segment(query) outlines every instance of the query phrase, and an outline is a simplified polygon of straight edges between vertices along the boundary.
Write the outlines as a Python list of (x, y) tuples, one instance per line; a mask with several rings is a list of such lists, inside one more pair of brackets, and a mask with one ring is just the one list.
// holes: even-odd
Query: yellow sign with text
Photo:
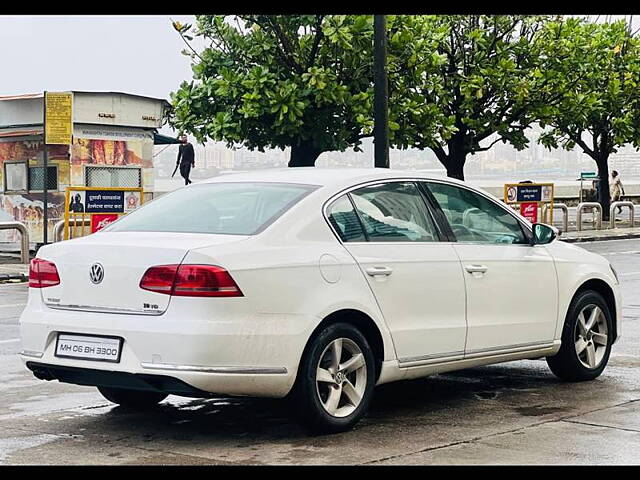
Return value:
[(71, 92), (45, 92), (45, 143), (49, 145), (71, 145), (72, 140), (73, 124), (72, 111), (73, 97)]

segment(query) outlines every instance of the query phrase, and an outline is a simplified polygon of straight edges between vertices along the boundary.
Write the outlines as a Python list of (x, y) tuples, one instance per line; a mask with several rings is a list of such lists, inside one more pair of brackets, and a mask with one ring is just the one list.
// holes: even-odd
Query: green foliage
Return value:
[(226, 142), (230, 146), (241, 144), (251, 149), (282, 148), (303, 144), (316, 155), (324, 151), (357, 148), (363, 137), (371, 134), (372, 126), (371, 116), (373, 91), (372, 74), (373, 16), (322, 15), (234, 16), (199, 15), (195, 27), (173, 24), (184, 40), (200, 36), (208, 45), (202, 52), (184, 51), (192, 58), (193, 80), (181, 84), (179, 89), (171, 96), (174, 110), (170, 121), (175, 128), (192, 133), (200, 142), (209, 139)]
[(631, 36), (624, 21), (608, 24), (589, 23), (582, 19), (572, 18), (567, 20), (550, 23), (544, 31), (546, 66), (548, 73), (557, 79), (556, 90), (561, 93), (560, 101), (551, 106), (545, 106), (538, 113), (541, 126), (546, 129), (539, 139), (540, 143), (549, 148), (559, 148), (572, 149), (578, 146), (598, 163), (606, 167), (607, 157), (621, 146), (628, 143), (640, 147), (640, 89), (640, 42)]
[(394, 51), (393, 62), (390, 62), (390, 77), (400, 91), (398, 112), (399, 134), (393, 138), (393, 144), (400, 148), (429, 148), (433, 150), (452, 176), (463, 177), (462, 169), (467, 155), (490, 148), (479, 143), (497, 133), (497, 141), (508, 142), (518, 149), (524, 149), (529, 142), (523, 131), (535, 121), (534, 113), (540, 105), (552, 102), (554, 93), (541, 62), (539, 32), (542, 26), (549, 21), (549, 17), (515, 16), (444, 15), (404, 17), (406, 27), (397, 39), (390, 38), (390, 49)]

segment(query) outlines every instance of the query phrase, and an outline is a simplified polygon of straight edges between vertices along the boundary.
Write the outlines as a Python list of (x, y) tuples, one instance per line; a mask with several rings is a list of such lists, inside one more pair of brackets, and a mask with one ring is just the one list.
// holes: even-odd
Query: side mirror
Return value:
[(552, 226), (540, 223), (534, 223), (533, 226), (533, 232), (532, 245), (541, 244), (547, 244), (551, 243), (554, 239), (558, 237), (560, 232), (557, 228)]

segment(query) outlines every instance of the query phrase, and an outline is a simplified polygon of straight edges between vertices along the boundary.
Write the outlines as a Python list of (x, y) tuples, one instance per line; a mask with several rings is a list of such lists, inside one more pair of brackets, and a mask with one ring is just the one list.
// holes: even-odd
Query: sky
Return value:
[(193, 21), (193, 17), (184, 15), (166, 16), (0, 16), (0, 95), (6, 95), (41, 92), (45, 90), (58, 91), (72, 90), (103, 91), (119, 91), (153, 97), (169, 99), (169, 93), (176, 90), (181, 82), (191, 78), (190, 59), (180, 53), (185, 46), (180, 37), (171, 25), (171, 20)]

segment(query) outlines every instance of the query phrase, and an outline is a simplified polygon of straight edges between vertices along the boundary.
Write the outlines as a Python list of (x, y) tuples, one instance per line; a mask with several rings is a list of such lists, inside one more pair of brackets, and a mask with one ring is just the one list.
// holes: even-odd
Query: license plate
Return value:
[(121, 350), (123, 339), (119, 337), (67, 334), (61, 333), (58, 335), (55, 352), (55, 356), (59, 357), (112, 362), (118, 363), (120, 359)]

